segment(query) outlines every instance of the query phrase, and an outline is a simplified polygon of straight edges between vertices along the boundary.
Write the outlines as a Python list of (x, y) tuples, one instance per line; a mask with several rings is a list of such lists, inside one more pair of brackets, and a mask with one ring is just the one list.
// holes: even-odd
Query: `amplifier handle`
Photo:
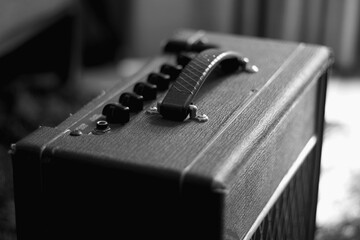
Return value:
[(238, 53), (231, 51), (226, 51), (218, 49), (209, 49), (200, 53), (192, 60), (187, 64), (171, 87), (161, 103), (158, 103), (157, 110), (164, 118), (182, 122), (191, 113), (193, 107), (197, 108), (192, 105), (192, 101), (201, 87), (202, 85), (216, 67), (219, 66), (224, 73), (230, 73), (234, 72), (240, 68), (248, 72), (257, 72), (258, 70), (256, 66), (248, 66), (248, 59), (239, 55)]

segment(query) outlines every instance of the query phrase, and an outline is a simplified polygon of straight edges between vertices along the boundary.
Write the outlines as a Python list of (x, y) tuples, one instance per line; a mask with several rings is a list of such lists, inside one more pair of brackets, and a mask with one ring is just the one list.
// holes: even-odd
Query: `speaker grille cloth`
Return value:
[(314, 211), (316, 211), (317, 189), (317, 180), (316, 182), (318, 172), (314, 150), (312, 150), (311, 154), (308, 155), (283, 192), (268, 213), (250, 239), (253, 240), (268, 240), (297, 239), (311, 239), (313, 235), (314, 226), (312, 226), (314, 223)]

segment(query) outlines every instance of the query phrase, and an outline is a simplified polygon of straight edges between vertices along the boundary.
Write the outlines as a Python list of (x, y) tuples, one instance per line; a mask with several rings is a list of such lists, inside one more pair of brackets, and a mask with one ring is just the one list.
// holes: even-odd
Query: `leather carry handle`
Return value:
[(199, 54), (187, 64), (171, 87), (161, 103), (158, 104), (158, 108), (157, 110), (164, 118), (179, 121), (183, 121), (189, 114), (189, 108), (198, 91), (214, 69), (218, 66), (220, 66), (224, 73), (230, 73), (235, 71), (241, 67), (246, 71), (253, 72), (247, 68), (248, 59), (240, 56), (238, 53), (231, 51), (226, 51), (218, 49), (208, 49)]

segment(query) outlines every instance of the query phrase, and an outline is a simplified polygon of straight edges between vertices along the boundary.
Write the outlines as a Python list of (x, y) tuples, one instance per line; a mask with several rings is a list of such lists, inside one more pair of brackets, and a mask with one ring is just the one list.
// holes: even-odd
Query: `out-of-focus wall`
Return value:
[(133, 2), (131, 13), (131, 18), (129, 30), (129, 35), (127, 36), (127, 50), (125, 54), (135, 56), (149, 56), (158, 52), (161, 41), (169, 37), (176, 29), (185, 28), (203, 29), (222, 32), (232, 32), (233, 28), (233, 6), (234, 0), (199, 0), (195, 1), (191, 0), (183, 0), (179, 1), (175, 0), (137, 0)]
[(108, 5), (111, 5), (111, 14), (114, 21), (121, 26), (116, 29), (122, 40), (119, 52), (121, 56), (149, 56), (157, 53), (161, 41), (169, 36), (178, 28), (192, 28), (213, 31), (279, 39), (326, 45), (333, 49), (336, 59), (336, 69), (347, 72), (358, 69), (359, 41), (359, 27), (360, 0), (354, 0), (218, 0), (125, 0), (121, 1), (107, 0)]

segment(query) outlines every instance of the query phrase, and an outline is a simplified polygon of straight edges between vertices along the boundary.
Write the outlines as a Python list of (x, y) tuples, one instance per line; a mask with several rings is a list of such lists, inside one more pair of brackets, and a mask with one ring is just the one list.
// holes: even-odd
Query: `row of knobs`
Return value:
[(168, 89), (171, 82), (176, 79), (182, 70), (185, 65), (192, 59), (192, 56), (188, 54), (180, 54), (177, 58), (178, 65), (163, 64), (160, 69), (160, 72), (156, 73), (154, 72), (150, 73), (147, 78), (147, 82), (140, 82), (135, 84), (133, 91), (133, 93), (129, 92), (126, 92), (121, 95), (118, 103), (110, 103), (104, 106), (102, 113), (106, 118), (106, 121), (110, 123), (121, 123), (123, 124), (129, 122), (131, 112), (138, 112), (143, 110), (144, 101), (156, 99), (158, 91), (164, 91)]

